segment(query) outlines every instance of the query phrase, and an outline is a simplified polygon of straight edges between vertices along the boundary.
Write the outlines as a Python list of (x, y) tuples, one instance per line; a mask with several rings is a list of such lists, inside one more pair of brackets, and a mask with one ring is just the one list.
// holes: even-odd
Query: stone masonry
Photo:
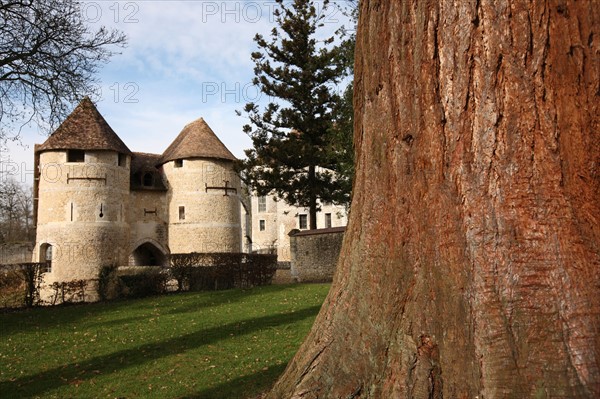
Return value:
[(292, 278), (299, 282), (331, 282), (333, 277), (341, 249), (344, 235), (345, 227), (332, 228), (302, 231), (295, 230), (290, 233), (291, 272)]
[(241, 252), (240, 179), (232, 168), (235, 159), (202, 118), (187, 125), (163, 154), (132, 153), (99, 113), (87, 97), (46, 141), (35, 148), (36, 178), (34, 184), (34, 210), (37, 226), (37, 235), (32, 261), (51, 261), (51, 269), (43, 276), (46, 283), (96, 279), (101, 268), (108, 265), (153, 266), (164, 265), (169, 253), (210, 252)]

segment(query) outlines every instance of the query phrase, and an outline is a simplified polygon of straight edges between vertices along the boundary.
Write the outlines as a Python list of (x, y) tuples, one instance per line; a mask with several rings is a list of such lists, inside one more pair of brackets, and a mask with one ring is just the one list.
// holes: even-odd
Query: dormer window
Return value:
[(84, 162), (85, 160), (85, 151), (81, 150), (68, 150), (67, 153), (67, 162)]
[(154, 184), (154, 174), (151, 172), (147, 172), (143, 174), (142, 185), (145, 187), (152, 187)]
[(174, 166), (175, 168), (179, 168), (183, 167), (183, 159), (176, 159), (174, 162)]

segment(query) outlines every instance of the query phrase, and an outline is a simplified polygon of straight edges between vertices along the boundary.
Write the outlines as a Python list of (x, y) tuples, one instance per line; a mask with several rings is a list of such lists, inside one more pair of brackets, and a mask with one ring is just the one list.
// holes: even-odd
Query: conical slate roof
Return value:
[(69, 149), (80, 150), (112, 150), (120, 153), (131, 154), (129, 149), (113, 130), (102, 116), (89, 98), (85, 97), (74, 110), (57, 129), (42, 145), (36, 146), (36, 152), (52, 150), (65, 150)]
[(178, 159), (197, 158), (214, 158), (235, 161), (235, 157), (220, 140), (204, 120), (205, 119), (201, 118), (186, 125), (181, 132), (168, 148), (163, 153), (159, 164), (161, 164)]

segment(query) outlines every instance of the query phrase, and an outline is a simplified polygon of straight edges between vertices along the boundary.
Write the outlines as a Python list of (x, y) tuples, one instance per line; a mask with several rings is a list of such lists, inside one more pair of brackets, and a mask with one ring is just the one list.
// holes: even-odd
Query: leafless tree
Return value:
[(23, 186), (15, 180), (10, 178), (6, 179), (0, 175), (0, 243), (9, 242), (28, 241), (33, 239), (32, 212), (32, 195), (31, 188)]
[(106, 62), (115, 52), (110, 48), (126, 46), (126, 37), (122, 32), (102, 27), (94, 31), (84, 20), (80, 2), (65, 0), (0, 0), (0, 142), (10, 139), (18, 139), (22, 128), (30, 123), (34, 123), (43, 130), (49, 131), (65, 118), (72, 105), (86, 95), (95, 95), (97, 80), (96, 75), (99, 65)]

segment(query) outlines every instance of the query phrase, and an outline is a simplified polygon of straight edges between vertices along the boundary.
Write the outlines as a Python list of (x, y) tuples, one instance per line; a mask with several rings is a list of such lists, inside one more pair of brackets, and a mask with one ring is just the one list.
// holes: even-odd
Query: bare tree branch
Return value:
[(88, 94), (92, 96), (97, 92), (97, 74), (99, 65), (107, 62), (115, 53), (110, 47), (125, 47), (126, 37), (122, 32), (101, 27), (96, 32), (86, 25), (82, 17), (81, 3), (67, 0), (28, 0), (16, 1), (0, 0), (0, 142), (16, 138), (24, 126), (33, 121), (43, 130), (51, 132), (66, 116), (72, 105)]

